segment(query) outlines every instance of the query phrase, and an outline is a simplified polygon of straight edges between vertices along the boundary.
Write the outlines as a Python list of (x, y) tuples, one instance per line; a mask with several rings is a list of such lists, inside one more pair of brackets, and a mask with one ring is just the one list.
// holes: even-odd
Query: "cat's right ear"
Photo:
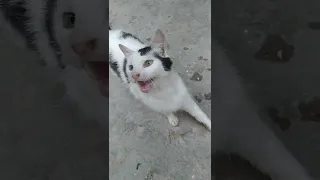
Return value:
[(131, 55), (133, 51), (125, 46), (121, 44), (118, 45), (120, 49), (123, 53), (125, 56), (126, 57), (130, 56)]
[(168, 45), (164, 34), (160, 29), (157, 29), (152, 40), (152, 43), (157, 46), (163, 49), (163, 50), (167, 50), (168, 49)]

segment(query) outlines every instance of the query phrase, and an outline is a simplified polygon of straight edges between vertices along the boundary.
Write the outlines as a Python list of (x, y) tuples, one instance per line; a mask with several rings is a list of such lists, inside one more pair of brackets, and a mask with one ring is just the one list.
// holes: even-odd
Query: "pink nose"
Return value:
[(138, 79), (140, 76), (140, 74), (135, 72), (132, 73), (132, 77), (134, 80), (138, 80)]
[(91, 54), (96, 48), (97, 40), (93, 38), (91, 39), (89, 39), (81, 42), (77, 42), (72, 44), (72, 48), (75, 53), (81, 56), (86, 56)]

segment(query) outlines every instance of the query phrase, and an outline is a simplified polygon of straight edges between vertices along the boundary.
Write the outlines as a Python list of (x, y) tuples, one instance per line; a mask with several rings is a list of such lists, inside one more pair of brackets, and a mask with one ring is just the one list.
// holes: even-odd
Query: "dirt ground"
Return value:
[[(178, 127), (172, 127), (164, 116), (150, 110), (141, 103), (133, 98), (126, 87), (121, 83), (117, 77), (110, 75), (109, 123), (110, 147), (110, 180), (156, 179), (185, 180), (202, 179), (206, 180), (211, 178), (211, 168), (210, 133), (188, 116), (184, 114), (179, 115), (181, 122)], [(152, 37), (157, 27), (165, 32), (170, 47), (169, 54), (173, 57), (174, 67), (181, 75), (191, 92), (196, 98), (203, 111), (210, 116), (211, 98), (211, 75), (210, 68), (211, 64), (210, 51), (210, 1), (200, 1), (196, 4), (189, 0), (169, 1), (113, 1), (109, 3), (109, 18), (113, 29), (121, 29), (135, 34), (140, 38), (145, 41)]]

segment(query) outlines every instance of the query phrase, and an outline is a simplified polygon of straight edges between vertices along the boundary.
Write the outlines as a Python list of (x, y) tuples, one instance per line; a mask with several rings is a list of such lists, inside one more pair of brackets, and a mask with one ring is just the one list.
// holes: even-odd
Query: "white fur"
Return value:
[[(155, 58), (153, 58), (154, 62), (150, 67), (144, 69), (138, 69), (141, 73), (142, 78), (148, 79), (151, 78), (156, 77), (153, 83), (153, 86), (148, 93), (143, 93), (131, 77), (131, 73), (127, 70), (130, 82), (128, 85), (131, 93), (149, 107), (155, 111), (160, 112), (167, 116), (170, 123), (174, 126), (178, 125), (178, 119), (173, 113), (179, 110), (184, 110), (196, 118), (196, 120), (206, 125), (211, 131), (211, 121), (199, 107), (191, 97), (185, 85), (180, 77), (174, 70), (168, 71), (164, 71), (161, 62)], [(121, 30), (111, 30), (109, 33), (109, 52), (117, 63), (118, 61), (119, 68), (118, 68), (121, 73), (121, 78), (125, 83), (126, 81), (123, 70), (123, 61), (125, 56), (119, 47), (119, 43), (135, 52), (146, 46), (146, 45), (133, 38), (127, 38), (125, 39), (121, 38)], [(141, 57), (137, 52), (132, 58), (127, 58), (129, 64), (132, 63), (134, 67), (139, 68)], [(153, 57), (147, 56), (144, 58), (150, 59)]]

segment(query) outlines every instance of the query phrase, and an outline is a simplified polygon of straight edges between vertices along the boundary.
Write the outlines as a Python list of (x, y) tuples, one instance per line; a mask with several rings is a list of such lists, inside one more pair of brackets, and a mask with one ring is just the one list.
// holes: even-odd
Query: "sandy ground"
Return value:
[[(110, 138), (110, 180), (152, 179), (151, 175), (155, 179), (189, 180), (196, 179), (211, 179), (210, 133), (196, 123), (188, 115), (180, 114), (181, 122), (179, 126), (175, 128), (171, 126), (165, 116), (152, 111), (136, 100), (129, 94), (127, 88), (113, 75), (110, 81), (110, 116), (109, 120)], [(109, 3), (109, 12), (112, 29), (121, 29), (135, 34), (144, 41), (152, 37), (157, 27), (161, 29), (166, 33), (170, 49), (169, 54), (173, 57), (174, 67), (181, 75), (193, 95), (196, 96), (203, 111), (210, 116), (211, 92), (210, 84), (211, 80), (210, 36), (210, 1), (200, 1), (196, 4), (189, 0), (173, 1), (113, 1)], [(139, 169), (136, 168), (139, 163)]]
[[(179, 115), (181, 122), (180, 126), (176, 128), (171, 127), (165, 117), (149, 110), (145, 106), (133, 99), (131, 95), (127, 93), (126, 87), (115, 77), (111, 75), (110, 84), (110, 100), (100, 97), (95, 85), (83, 71), (70, 67), (63, 72), (57, 72), (40, 66), (34, 53), (22, 48), (3, 32), (0, 41), (2, 65), (0, 71), (3, 84), (0, 96), (2, 104), (1, 112), (0, 139), (0, 179), (12, 180), (31, 179), (35, 180), (54, 179), (60, 180), (99, 179), (125, 180), (138, 179), (210, 179), (210, 168), (211, 164), (210, 155), (210, 133), (188, 116), (184, 114)], [(160, 2), (148, 3), (137, 2), (130, 5), (126, 2), (110, 3), (111, 21), (114, 28), (118, 27), (136, 34), (144, 40), (151, 37), (157, 24), (166, 32), (171, 47), (170, 54), (174, 56), (175, 67), (181, 74), (192, 93), (196, 96), (202, 109), (210, 116), (210, 64), (210, 7), (208, 2), (202, 2), (196, 7), (191, 6), (190, 2), (170, 2), (162, 13), (162, 20), (146, 18), (144, 17), (155, 17)], [(139, 14), (130, 7), (143, 7)], [(141, 20), (134, 21), (134, 17), (129, 14), (134, 14)], [(197, 18), (191, 21), (186, 13)], [(175, 7), (183, 7), (177, 11)], [(194, 31), (194, 27), (198, 27), (198, 31)], [(115, 22), (117, 12), (119, 16)], [(132, 26), (127, 23), (131, 22)]]

